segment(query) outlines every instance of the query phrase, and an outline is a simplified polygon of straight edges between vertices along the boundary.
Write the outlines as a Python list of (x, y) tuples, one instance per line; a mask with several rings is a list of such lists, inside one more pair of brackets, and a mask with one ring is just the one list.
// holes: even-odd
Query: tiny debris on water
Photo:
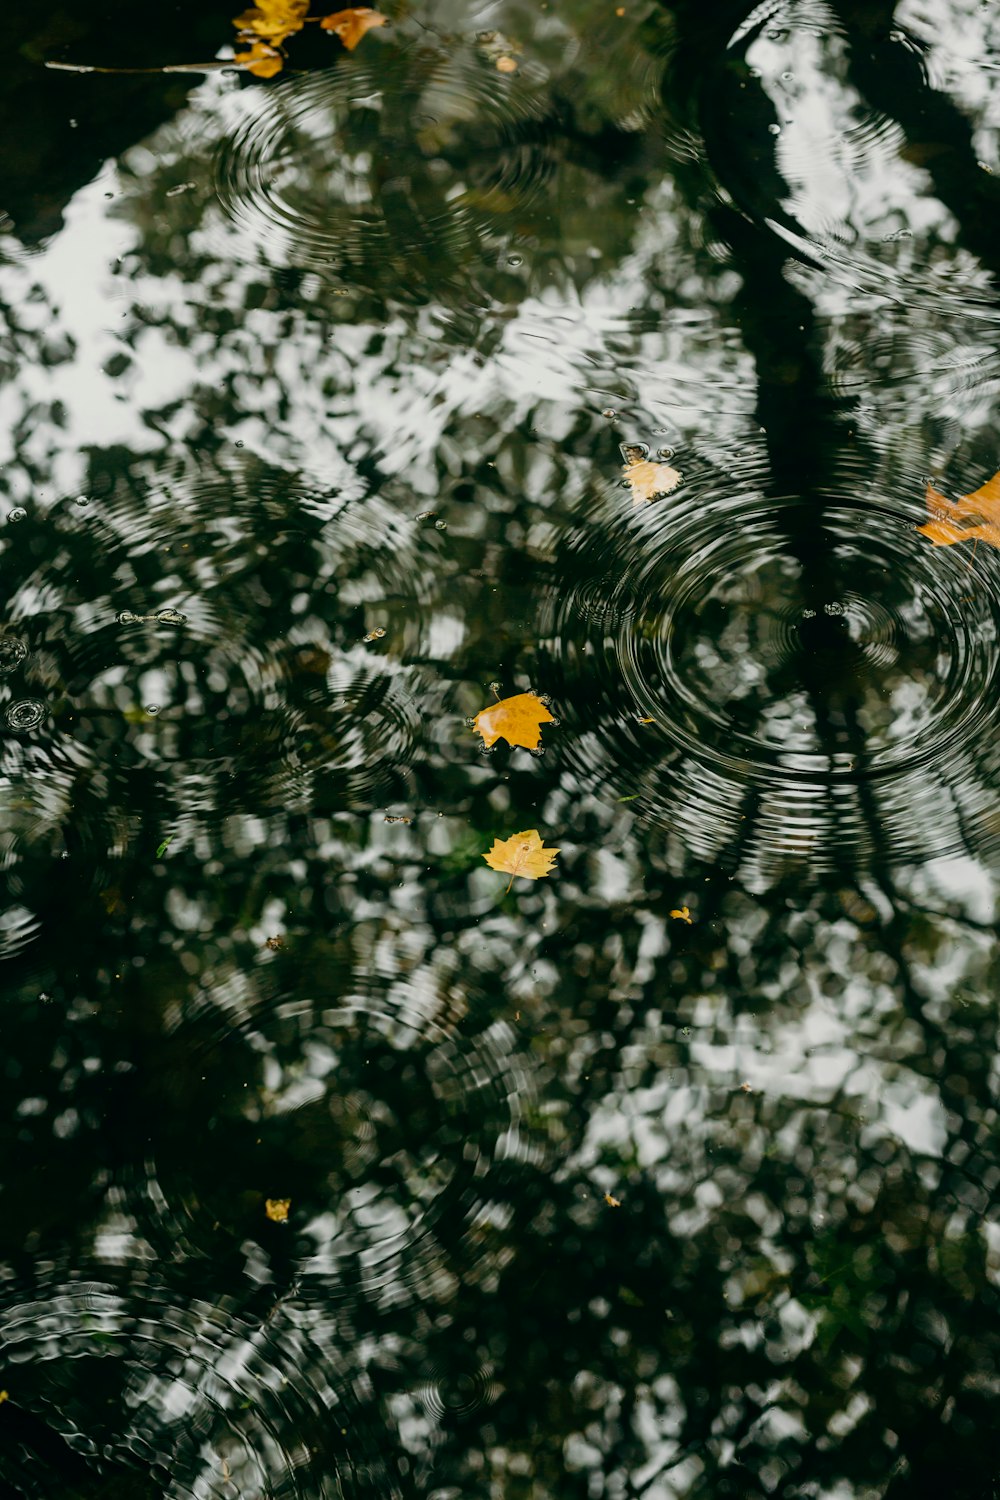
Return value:
[(265, 941), (263, 946), (267, 949), (273, 952), (284, 951), (286, 945), (283, 937), (279, 935), (274, 936), (269, 936)]
[(386, 815), (384, 819), (385, 823), (390, 824), (410, 824), (412, 819), (408, 816), (400, 815)]
[(119, 612), (116, 616), (117, 623), (125, 625), (143, 623), (182, 624), (186, 622), (187, 617), (179, 611), (172, 609), (166, 609), (152, 614), (137, 614), (127, 610)]
[(381, 627), (377, 627), (364, 636), (364, 642), (367, 643), (383, 638), (386, 634), (386, 630)]

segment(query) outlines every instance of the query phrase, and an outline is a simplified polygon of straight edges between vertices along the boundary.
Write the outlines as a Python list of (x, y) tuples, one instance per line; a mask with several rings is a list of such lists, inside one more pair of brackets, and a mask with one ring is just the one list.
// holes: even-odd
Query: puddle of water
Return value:
[[(443, 1495), (514, 1491), (709, 1497), (730, 1493), (987, 1495), (998, 1479), (991, 1408), (1000, 1245), (994, 1228), (999, 614), (996, 235), (1000, 25), (992, 9), (954, 0), (861, 6), (843, 0), (527, 10), (517, 2), (396, 12), (349, 53), (316, 25), (293, 29), (279, 76), (53, 73), (39, 59), (128, 69), (213, 59), (235, 34), (199, 7), (47, 31), (19, 0), (2, 97), (38, 147), (10, 149), (0, 248), (5, 370), (0, 555), (0, 953), (5, 981), (0, 1419), (0, 1487), (16, 1495)], [(532, 692), (548, 710), (537, 747), (483, 746), (475, 718), (494, 701)], [(486, 863), (495, 842), (530, 850), (532, 833), (556, 857), (543, 872)]]

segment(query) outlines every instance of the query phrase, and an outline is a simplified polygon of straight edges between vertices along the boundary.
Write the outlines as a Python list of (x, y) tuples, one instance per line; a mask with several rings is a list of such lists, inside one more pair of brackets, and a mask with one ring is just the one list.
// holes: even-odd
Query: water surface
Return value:
[[(521, 4), (506, 0), (398, 8), (353, 51), (306, 27), (269, 81), (225, 66), (235, 34), (227, 5), (45, 16), (18, 0), (1, 88), (8, 138), (1, 188), (0, 820), (3, 1095), (0, 1105), (0, 1499), (451, 1500), (989, 1497), (1000, 1487), (1000, 1274), (996, 923), (1000, 846), (1000, 561), (989, 539), (936, 547), (925, 533), (928, 482), (954, 502), (999, 468), (1000, 15), (970, 0)], [(468, 722), (497, 697), (531, 691), (551, 705), (539, 752), (483, 744)], [(532, 828), (559, 853), (549, 876), (511, 883), (483, 862), (494, 841)], [(681, 472), (676, 489), (636, 505), (622, 461), (637, 454)], [(54, 72), (47, 62), (150, 71)]]

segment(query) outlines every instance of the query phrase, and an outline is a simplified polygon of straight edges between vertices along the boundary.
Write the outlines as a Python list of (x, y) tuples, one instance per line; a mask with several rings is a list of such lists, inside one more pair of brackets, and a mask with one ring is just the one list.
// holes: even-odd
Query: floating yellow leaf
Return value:
[(610, 1193), (604, 1193), (604, 1201), (609, 1207), (616, 1208), (621, 1206), (621, 1201), (616, 1198)]
[(265, 1210), (268, 1219), (274, 1222), (287, 1222), (291, 1199), (267, 1199), (265, 1203)]
[[(975, 491), (953, 502), (928, 482), (926, 489), (926, 500), (931, 520), (916, 529), (936, 546), (946, 546), (967, 540), (980, 541), (1000, 549), (1000, 470), (992, 478)], [(978, 521), (979, 524), (956, 524), (970, 520)]]
[(374, 9), (361, 7), (345, 9), (324, 17), (320, 22), (321, 28), (336, 33), (346, 48), (353, 51), (368, 30), (387, 24), (388, 18)]
[(511, 875), (508, 892), (516, 875), (533, 880), (549, 875), (559, 848), (544, 848), (537, 830), (532, 829), (520, 832), (505, 840), (495, 839), (492, 849), (482, 856), (492, 869)]
[(645, 460), (637, 460), (626, 463), (623, 468), (623, 473), (631, 488), (634, 504), (651, 501), (660, 496), (670, 493), (681, 482), (682, 474), (667, 463), (656, 463)]
[(693, 919), (692, 919), (689, 908), (686, 905), (679, 909), (671, 909), (668, 915), (672, 918), (681, 920), (691, 926)]
[(499, 701), (479, 713), (474, 720), (474, 729), (483, 736), (485, 746), (489, 748), (500, 738), (505, 738), (510, 745), (531, 749), (537, 748), (540, 742), (542, 724), (555, 721), (544, 702), (533, 693), (521, 693)]
[(501, 55), (496, 60), (495, 66), (497, 70), (502, 73), (509, 74), (516, 72), (518, 67), (517, 61), (512, 57), (508, 55)]
[(258, 77), (272, 77), (283, 69), (283, 60), (281, 55), (266, 43), (255, 42), (248, 51), (234, 54), (234, 64)]
[(259, 0), (257, 4), (234, 19), (233, 23), (248, 39), (257, 38), (277, 48), (290, 36), (302, 29), (307, 18), (310, 0)]
[(8, 1391), (5, 1389), (0, 1391), (0, 1404), (1, 1404), (9, 1399)]

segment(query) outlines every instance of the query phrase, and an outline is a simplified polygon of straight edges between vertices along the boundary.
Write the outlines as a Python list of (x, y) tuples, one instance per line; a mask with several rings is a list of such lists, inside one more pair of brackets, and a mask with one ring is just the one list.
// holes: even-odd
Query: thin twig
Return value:
[(166, 65), (155, 67), (131, 67), (121, 68), (76, 64), (53, 61), (46, 61), (43, 65), (48, 69), (83, 74), (116, 74), (129, 75), (144, 74), (203, 73), (226, 69), (243, 69), (243, 65), (233, 60), (201, 63)]

